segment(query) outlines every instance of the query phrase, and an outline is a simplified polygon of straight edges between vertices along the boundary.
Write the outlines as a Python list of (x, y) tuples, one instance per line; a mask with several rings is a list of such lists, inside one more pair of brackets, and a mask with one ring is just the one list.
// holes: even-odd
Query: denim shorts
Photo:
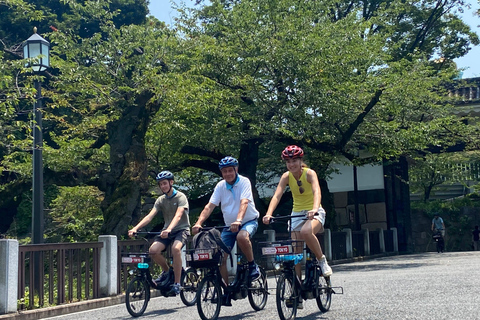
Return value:
[[(235, 244), (236, 238), (238, 232), (234, 233), (229, 230), (231, 229), (224, 229), (222, 232), (221, 237), (226, 246), (232, 249)], [(256, 232), (258, 227), (258, 223), (257, 219), (255, 219), (247, 222), (241, 226), (240, 230), (244, 230), (248, 232), (251, 238)]]

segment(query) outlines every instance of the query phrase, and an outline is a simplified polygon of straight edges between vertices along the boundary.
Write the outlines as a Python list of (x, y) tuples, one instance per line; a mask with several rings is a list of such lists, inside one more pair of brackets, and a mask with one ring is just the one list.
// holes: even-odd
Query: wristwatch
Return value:
[(240, 222), (241, 224), (242, 220), (243, 219), (237, 219), (236, 222)]

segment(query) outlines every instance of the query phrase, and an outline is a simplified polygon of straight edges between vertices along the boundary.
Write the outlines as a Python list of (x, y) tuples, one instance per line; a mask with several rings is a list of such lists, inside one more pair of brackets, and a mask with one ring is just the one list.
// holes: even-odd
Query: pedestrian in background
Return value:
[(479, 251), (479, 236), (480, 232), (479, 227), (477, 224), (472, 232), (473, 247), (474, 251)]

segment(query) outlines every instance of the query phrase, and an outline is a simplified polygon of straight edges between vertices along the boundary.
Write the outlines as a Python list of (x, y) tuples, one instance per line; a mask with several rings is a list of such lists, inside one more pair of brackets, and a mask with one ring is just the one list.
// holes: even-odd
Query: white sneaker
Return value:
[(332, 275), (332, 270), (330, 266), (328, 264), (325, 255), (323, 255), (321, 259), (319, 261), (320, 266), (322, 273), (322, 274), (324, 277), (328, 277)]

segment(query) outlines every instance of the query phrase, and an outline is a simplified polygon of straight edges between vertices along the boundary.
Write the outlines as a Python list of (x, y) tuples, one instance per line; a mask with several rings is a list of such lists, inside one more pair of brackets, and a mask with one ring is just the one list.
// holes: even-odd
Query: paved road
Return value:
[[(440, 253), (431, 253), (395, 256), (366, 261), (333, 266), (332, 285), (344, 287), (344, 294), (333, 296), (331, 310), (322, 315), (313, 299), (304, 303), (304, 309), (297, 312), (297, 319), (460, 319), (480, 319), (480, 252)], [(195, 307), (185, 307), (178, 298), (153, 298), (150, 303), (145, 314), (138, 319), (157, 319), (180, 320), (200, 319)], [(219, 319), (223, 320), (228, 319), (265, 320), (278, 319), (275, 303), (275, 278), (269, 278), (270, 294), (266, 309), (255, 313), (248, 303), (248, 299), (233, 301), (233, 307), (222, 307)], [(96, 310), (50, 318), (58, 320), (99, 319), (132, 319), (123, 304)]]

